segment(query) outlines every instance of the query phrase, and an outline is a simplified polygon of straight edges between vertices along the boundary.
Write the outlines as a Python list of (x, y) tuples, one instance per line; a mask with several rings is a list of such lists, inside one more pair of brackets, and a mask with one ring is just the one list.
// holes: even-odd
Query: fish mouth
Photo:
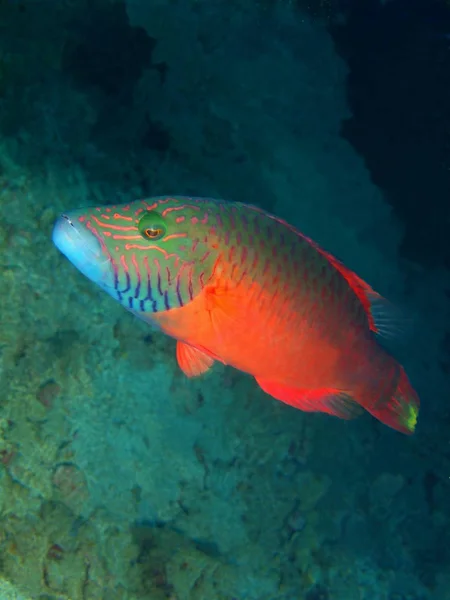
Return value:
[(113, 268), (111, 262), (110, 257), (106, 255), (99, 241), (94, 234), (85, 227), (81, 227), (66, 214), (62, 214), (56, 221), (53, 230), (52, 238), (53, 242), (60, 252), (82, 273), (92, 281), (104, 287), (110, 287), (113, 280)]

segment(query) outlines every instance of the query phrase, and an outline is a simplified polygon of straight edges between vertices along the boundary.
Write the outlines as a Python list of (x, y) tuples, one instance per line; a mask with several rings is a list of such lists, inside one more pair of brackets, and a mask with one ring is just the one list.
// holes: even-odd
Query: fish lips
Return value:
[(77, 226), (72, 220), (69, 215), (63, 214), (56, 221), (53, 229), (52, 240), (55, 245), (62, 254), (84, 275), (92, 281), (105, 288), (112, 286), (114, 274), (112, 263), (110, 257), (106, 255), (99, 241), (94, 234), (84, 227)]

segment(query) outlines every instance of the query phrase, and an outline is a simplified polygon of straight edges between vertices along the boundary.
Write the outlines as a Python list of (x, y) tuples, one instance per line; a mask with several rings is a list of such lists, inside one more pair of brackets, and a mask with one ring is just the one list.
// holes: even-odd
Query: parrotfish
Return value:
[(134, 201), (128, 204), (94, 207), (71, 211), (58, 217), (54, 227), (53, 240), (58, 249), (84, 274), (134, 314), (176, 340), (176, 355), (179, 367), (189, 377), (203, 375), (216, 360), (251, 375), (265, 392), (276, 399), (307, 412), (323, 412), (349, 420), (365, 410), (390, 427), (407, 434), (414, 432), (419, 410), (419, 399), (402, 366), (377, 340), (389, 323), (389, 304), (362, 279), (335, 257), (285, 221), (255, 206), (206, 198), (167, 196)]

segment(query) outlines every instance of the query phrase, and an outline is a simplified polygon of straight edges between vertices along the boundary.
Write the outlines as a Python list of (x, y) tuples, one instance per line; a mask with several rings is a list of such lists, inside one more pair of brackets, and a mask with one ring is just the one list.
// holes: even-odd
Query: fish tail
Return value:
[(418, 396), (411, 384), (402, 366), (397, 364), (396, 376), (394, 382), (394, 392), (389, 395), (374, 405), (365, 407), (373, 416), (388, 426), (403, 433), (408, 434), (414, 433), (417, 421), (420, 405), (420, 401)]

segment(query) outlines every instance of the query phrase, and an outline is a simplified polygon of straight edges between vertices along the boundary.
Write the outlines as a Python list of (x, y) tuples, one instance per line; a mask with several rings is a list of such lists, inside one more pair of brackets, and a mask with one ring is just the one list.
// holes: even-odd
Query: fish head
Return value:
[(207, 234), (208, 224), (207, 208), (201, 199), (177, 197), (163, 197), (136, 201), (126, 204), (79, 209), (62, 214), (56, 221), (53, 232), (53, 241), (58, 248), (78, 270), (116, 299), (126, 308), (136, 313), (154, 313), (182, 306), (194, 298), (201, 290), (211, 273), (214, 265), (214, 258), (211, 254), (211, 244)]

